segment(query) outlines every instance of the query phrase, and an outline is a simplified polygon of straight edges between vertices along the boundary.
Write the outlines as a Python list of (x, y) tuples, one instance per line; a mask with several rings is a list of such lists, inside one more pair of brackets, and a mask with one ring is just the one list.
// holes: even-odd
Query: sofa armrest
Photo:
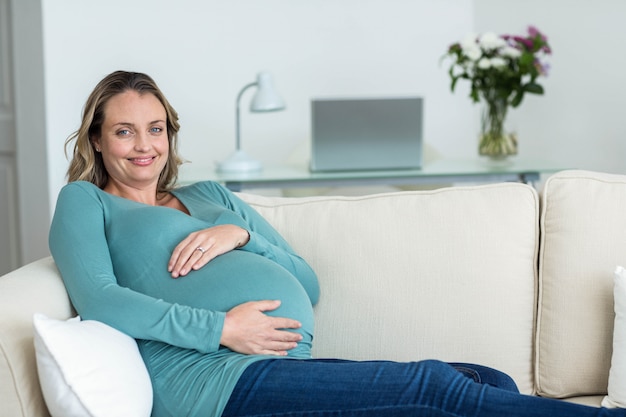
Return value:
[(52, 259), (48, 257), (34, 262), (0, 277), (0, 399), (3, 415), (18, 416), (49, 416), (39, 385), (33, 341), (33, 313), (42, 313), (57, 319), (67, 319), (75, 314), (59, 273)]

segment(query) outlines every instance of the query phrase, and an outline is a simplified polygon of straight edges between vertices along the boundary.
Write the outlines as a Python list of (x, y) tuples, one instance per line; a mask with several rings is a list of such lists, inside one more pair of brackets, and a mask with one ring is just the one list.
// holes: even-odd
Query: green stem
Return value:
[(508, 108), (508, 104), (506, 100), (498, 97), (485, 97), (485, 107), (483, 111), (481, 123), (481, 134), (479, 148), (479, 154), (495, 157), (504, 157), (508, 155), (513, 155), (517, 153), (517, 140), (515, 135), (505, 132), (504, 125)]

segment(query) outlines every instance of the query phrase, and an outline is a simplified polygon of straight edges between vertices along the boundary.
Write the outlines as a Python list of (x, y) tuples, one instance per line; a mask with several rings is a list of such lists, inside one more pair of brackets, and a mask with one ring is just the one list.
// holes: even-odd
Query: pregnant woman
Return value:
[(180, 160), (177, 149), (178, 116), (152, 79), (145, 74), (117, 70), (100, 81), (87, 100), (79, 130), (68, 139), (67, 146), (74, 142), (67, 183), (60, 192), (50, 232), (50, 248), (73, 304), (83, 319), (99, 320), (135, 338), (153, 383), (155, 417), (216, 416), (520, 416), (531, 415), (560, 416), (624, 415), (624, 410), (607, 410), (520, 395), (511, 379), (498, 371), (475, 365), (452, 365), (436, 361), (401, 363), (385, 361), (361, 362), (310, 358), (314, 331), (313, 308), (319, 297), (318, 281), (312, 269), (258, 213), (221, 185), (208, 181), (178, 188), (176, 181)]

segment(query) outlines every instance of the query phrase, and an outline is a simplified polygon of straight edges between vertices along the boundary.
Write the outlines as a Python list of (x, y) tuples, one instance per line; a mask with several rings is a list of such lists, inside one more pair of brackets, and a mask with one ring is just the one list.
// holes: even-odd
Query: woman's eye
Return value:
[(159, 133), (163, 131), (164, 130), (160, 127), (152, 127), (151, 130), (152, 133)]
[(130, 134), (130, 131), (126, 129), (122, 129), (122, 130), (117, 131), (117, 135), (122, 136), (126, 136)]

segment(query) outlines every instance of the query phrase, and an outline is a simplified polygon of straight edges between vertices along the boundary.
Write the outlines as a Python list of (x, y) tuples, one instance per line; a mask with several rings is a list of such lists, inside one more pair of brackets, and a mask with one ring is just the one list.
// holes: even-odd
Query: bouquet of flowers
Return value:
[[(464, 79), (471, 83), (470, 97), (475, 103), (483, 99), (486, 105), (482, 124), (481, 141), (491, 141), (494, 149), (483, 149), (482, 142), (480, 148), (481, 154), (497, 153), (512, 154), (517, 152), (516, 137), (504, 137), (503, 124), (508, 106), (517, 107), (522, 101), (525, 93), (543, 94), (544, 89), (536, 80), (541, 76), (547, 76), (549, 66), (544, 60), (545, 56), (552, 53), (546, 36), (533, 26), (529, 26), (526, 36), (500, 35), (490, 32), (479, 35), (470, 35), (460, 42), (452, 44), (444, 57), (453, 59), (449, 72), (451, 79), (451, 90), (454, 91), (458, 81)], [(503, 144), (508, 139), (509, 145)]]

